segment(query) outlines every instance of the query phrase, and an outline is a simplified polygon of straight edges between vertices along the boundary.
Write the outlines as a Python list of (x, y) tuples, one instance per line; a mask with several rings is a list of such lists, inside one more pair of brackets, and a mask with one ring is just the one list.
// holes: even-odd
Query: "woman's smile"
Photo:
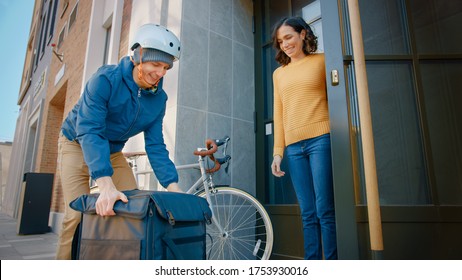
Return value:
[(283, 25), (279, 29), (277, 33), (277, 38), (279, 45), (281, 49), (285, 54), (291, 58), (291, 62), (304, 58), (306, 56), (303, 51), (303, 40), (305, 36), (305, 30), (300, 33), (296, 32), (291, 26), (287, 26)]

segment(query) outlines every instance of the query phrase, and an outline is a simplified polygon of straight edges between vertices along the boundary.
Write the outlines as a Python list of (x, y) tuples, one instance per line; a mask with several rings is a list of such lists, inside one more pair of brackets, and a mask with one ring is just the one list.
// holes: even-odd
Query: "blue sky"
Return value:
[(35, 0), (0, 0), (0, 38), (1, 42), (0, 47), (1, 62), (0, 83), (0, 142), (9, 141), (13, 141), (19, 109), (17, 103), (24, 62), (31, 23), (31, 21)]

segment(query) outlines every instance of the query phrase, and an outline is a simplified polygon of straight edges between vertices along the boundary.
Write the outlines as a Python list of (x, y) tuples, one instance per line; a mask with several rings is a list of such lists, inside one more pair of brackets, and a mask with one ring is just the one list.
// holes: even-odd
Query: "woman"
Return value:
[(151, 165), (160, 183), (170, 191), (180, 191), (178, 184), (178, 174), (170, 158), (163, 139), (162, 125), (166, 107), (167, 96), (159, 83), (168, 70), (172, 68), (174, 61), (179, 59), (180, 51), (180, 42), (174, 34), (164, 27), (153, 24), (147, 24), (140, 27), (131, 46), (134, 56), (122, 58), (118, 65), (107, 65), (100, 68), (89, 80), (80, 99), (63, 123), (59, 143), (59, 164), (65, 207), (64, 217), (57, 250), (57, 259), (70, 259), (73, 235), (80, 221), (80, 213), (69, 208), (69, 203), (77, 197), (90, 192), (89, 185), (89, 178), (96, 180), (100, 193), (96, 205), (97, 214), (103, 216), (114, 216), (113, 206), (118, 199), (127, 202), (127, 197), (120, 191), (137, 188), (136, 182), (131, 169), (122, 153), (122, 149), (129, 138), (144, 131), (145, 147)]
[(272, 35), (273, 45), (277, 52), (276, 60), (281, 66), (274, 71), (273, 76), (274, 100), (274, 140), (273, 161), (271, 167), (273, 175), (277, 177), (285, 176), (280, 166), (285, 152), (293, 185), (295, 190), (301, 211), (304, 239), (305, 259), (322, 259), (324, 253), (324, 259), (337, 259), (336, 232), (330, 145), (330, 132), (326, 86), (324, 54), (315, 54), (317, 47), (317, 38), (307, 23), (300, 17), (283, 18), (274, 26)]

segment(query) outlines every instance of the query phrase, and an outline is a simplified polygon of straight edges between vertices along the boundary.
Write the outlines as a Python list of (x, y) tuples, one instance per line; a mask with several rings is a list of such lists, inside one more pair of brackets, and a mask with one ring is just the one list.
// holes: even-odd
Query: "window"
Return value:
[(423, 0), (415, 1), (409, 1), (410, 5), (410, 11), (412, 14), (412, 23), (414, 27), (417, 49), (420, 54), (462, 54), (462, 49), (461, 45), (462, 39), (462, 32), (459, 31), (462, 24), (462, 6), (460, 1), (440, 0)]
[(50, 8), (51, 6), (51, 2), (53, 2), (53, 8), (52, 12), (49, 12), (49, 14), (51, 18), (51, 22), (49, 27), (48, 44), (52, 41), (51, 40), (53, 37), (55, 22), (56, 15), (57, 9), (58, 0), (55, 0), (50, 2)]
[(397, 1), (376, 0), (372, 1), (360, 1), (360, 7), (361, 21), (364, 23), (362, 27), (364, 42), (364, 50), (366, 55), (402, 55), (409, 54), (410, 50), (406, 26), (405, 8), (402, 1)]
[[(458, 78), (462, 69), (461, 35), (457, 28), (462, 22), (462, 7), (449, 0), (359, 0), (361, 16), (373, 128), (379, 190), (381, 205), (462, 205), (462, 177), (460, 171), (462, 167), (461, 114), (457, 106), (461, 103), (461, 88)], [(357, 119), (355, 88), (350, 88), (350, 95), (352, 119)], [(366, 203), (364, 178), (362, 176), (360, 204)], [(356, 133), (356, 139), (358, 154), (357, 158), (361, 158), (361, 144), (360, 133)], [(348, 65), (349, 78), (354, 81), (352, 67)], [(346, 49), (345, 54), (352, 54)], [(357, 168), (362, 171), (363, 166)]]
[(460, 108), (462, 101), (462, 87), (459, 81), (462, 68), (462, 60), (426, 60), (420, 62), (421, 70), (423, 91), (423, 95), (425, 103), (425, 112), (428, 122), (429, 139), (431, 146), (431, 156), (433, 160), (433, 170), (440, 204), (445, 205), (462, 205), (462, 129), (462, 114)]
[(29, 39), (29, 41), (27, 47), (27, 51), (25, 63), (26, 63), (24, 69), (28, 69), (23, 73), (22, 87), (21, 90), (28, 86), (31, 80), (31, 76), (33, 71), (34, 61), (34, 51), (32, 43), (34, 42), (34, 35), (32, 35), (36, 32), (31, 32), (32, 36)]
[(312, 29), (313, 33), (318, 37), (318, 48), (317, 52), (319, 53), (323, 53), (324, 51), (323, 47), (322, 30), (322, 22), (321, 13), (320, 2), (321, 1), (317, 0), (301, 8), (302, 16)]
[(112, 26), (108, 26), (110, 27), (106, 28), (106, 37), (104, 49), (103, 61), (103, 65), (108, 64), (109, 54), (109, 50), (111, 38)]
[(45, 31), (46, 16), (42, 16), (40, 34), (39, 40), (36, 46), (35, 52), (36, 58), (35, 63), (35, 67), (37, 67), (39, 61), (42, 57), (44, 52), (43, 53), (43, 49), (41, 49), (42, 43), (43, 41), (44, 43), (45, 39), (44, 37), (46, 32)]
[(381, 204), (388, 205), (414, 205), (430, 203), (430, 196), (426, 170), (423, 143), (421, 137), (422, 133), (419, 123), (419, 115), (413, 78), (412, 63), (408, 61), (371, 61), (367, 63), (368, 82), (373, 129), (376, 160), (376, 166)]
[(64, 24), (64, 26), (61, 31), (58, 38), (57, 46), (58, 50), (61, 46), (63, 42), (65, 35), (66, 24)]
[(52, 0), (48, 1), (48, 8), (47, 12), (44, 17), (47, 19), (45, 20), (44, 21), (45, 25), (41, 27), (43, 28), (43, 34), (41, 50), (41, 55), (42, 57), (45, 51), (45, 48), (47, 44), (48, 39), (47, 38), (47, 32), (49, 28), (50, 18), (51, 11), (52, 5)]
[(72, 11), (70, 15), (69, 22), (69, 30), (71, 29), (74, 24), (76, 20), (78, 8), (78, 2), (77, 2)]
[(66, 0), (62, 1), (62, 9), (60, 17), (62, 18), (64, 15), (69, 5), (69, 0)]

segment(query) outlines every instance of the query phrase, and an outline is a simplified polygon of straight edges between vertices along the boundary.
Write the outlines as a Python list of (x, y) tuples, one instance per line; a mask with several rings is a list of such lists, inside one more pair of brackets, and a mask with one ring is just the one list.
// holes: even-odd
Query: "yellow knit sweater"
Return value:
[(324, 54), (311, 54), (299, 61), (277, 68), (273, 74), (274, 102), (274, 144), (273, 155), (279, 155), (282, 157), (286, 146), (298, 142), (302, 140), (316, 137), (330, 132), (326, 84), (325, 67)]

